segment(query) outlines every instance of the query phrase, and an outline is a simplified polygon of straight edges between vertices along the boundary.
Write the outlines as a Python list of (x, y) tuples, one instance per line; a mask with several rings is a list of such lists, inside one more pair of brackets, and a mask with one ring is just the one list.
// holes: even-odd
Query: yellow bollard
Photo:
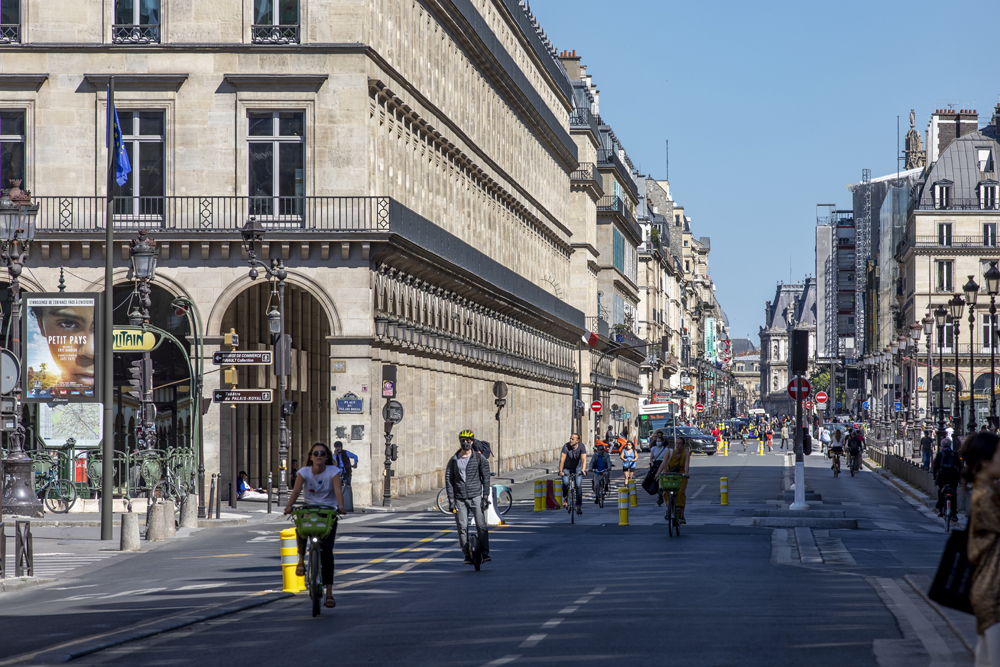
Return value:
[(637, 498), (637, 493), (634, 479), (628, 483), (629, 501), (630, 507), (638, 507)]
[(297, 532), (294, 527), (280, 531), (280, 549), (283, 584), (283, 592), (297, 593), (306, 590), (303, 576), (296, 576), (295, 571), (298, 561)]
[(727, 457), (728, 455), (728, 449), (729, 449), (728, 445), (728, 441), (723, 440), (723, 450), (722, 454)]
[(545, 481), (541, 479), (536, 479), (534, 485), (534, 511), (543, 511), (545, 508), (545, 500), (546, 492)]
[(561, 478), (556, 478), (553, 482), (553, 488), (555, 500), (557, 505), (557, 509), (561, 509), (563, 502), (562, 482)]
[(720, 481), (721, 505), (728, 505), (728, 478), (723, 476)]
[(764, 456), (764, 442), (760, 441), (758, 454), (761, 456)]
[(629, 526), (629, 498), (630, 498), (628, 489), (624, 487), (619, 487), (619, 526)]

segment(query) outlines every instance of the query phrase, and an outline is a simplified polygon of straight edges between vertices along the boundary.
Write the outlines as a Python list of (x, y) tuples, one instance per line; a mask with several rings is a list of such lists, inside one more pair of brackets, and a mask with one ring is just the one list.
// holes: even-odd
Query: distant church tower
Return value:
[(905, 167), (907, 170), (926, 166), (926, 154), (920, 133), (915, 128), (915, 114), (913, 109), (911, 109), (909, 118), (910, 122), (910, 128), (905, 137)]

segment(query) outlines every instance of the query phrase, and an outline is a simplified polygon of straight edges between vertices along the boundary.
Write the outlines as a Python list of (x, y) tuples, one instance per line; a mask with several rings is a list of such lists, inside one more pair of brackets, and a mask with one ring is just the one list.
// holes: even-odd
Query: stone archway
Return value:
[[(291, 336), (293, 354), (292, 373), (286, 381), (286, 400), (298, 402), (296, 411), (287, 421), (289, 432), (289, 460), (303, 461), (303, 454), (314, 441), (330, 442), (331, 384), (328, 339), (332, 322), (336, 321), (318, 297), (295, 284), (288, 284), (285, 291), (285, 330)], [(279, 477), (278, 442), (280, 408), (276, 391), (274, 401), (268, 406), (240, 406), (236, 409), (237, 439), (236, 457), (237, 469), (246, 471), (253, 487), (266, 486), (268, 472), (274, 473), (273, 484), (277, 485)], [(271, 350), (272, 345), (267, 318), (270, 298), (277, 305), (277, 294), (271, 294), (269, 282), (259, 280), (248, 285), (232, 299), (221, 318), (218, 331), (223, 334), (233, 328), (239, 335), (241, 350)], [(241, 366), (238, 371), (240, 388), (278, 388), (272, 367)], [(230, 462), (230, 415), (235, 411), (227, 405), (220, 407), (220, 468), (227, 478)]]

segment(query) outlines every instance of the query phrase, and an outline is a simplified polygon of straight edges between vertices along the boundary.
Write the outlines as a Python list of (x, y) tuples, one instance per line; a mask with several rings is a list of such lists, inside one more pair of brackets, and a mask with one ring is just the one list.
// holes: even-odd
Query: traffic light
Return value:
[(398, 456), (398, 448), (397, 444), (391, 444), (390, 447), (390, 457), (389, 457), (391, 461), (396, 461)]
[(281, 407), (281, 415), (286, 418), (291, 416), (295, 413), (297, 406), (297, 401), (284, 401)]
[(128, 369), (130, 389), (128, 393), (134, 397), (139, 401), (143, 401), (147, 395), (152, 393), (152, 361), (148, 358), (143, 358), (131, 362)]

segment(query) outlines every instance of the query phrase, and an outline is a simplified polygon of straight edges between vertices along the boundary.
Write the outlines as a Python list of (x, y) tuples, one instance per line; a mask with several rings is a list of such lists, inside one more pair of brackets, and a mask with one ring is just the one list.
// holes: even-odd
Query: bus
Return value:
[(649, 442), (650, 437), (658, 430), (674, 425), (674, 416), (680, 409), (679, 402), (670, 400), (663, 403), (649, 403), (639, 406), (636, 419), (638, 446), (641, 451), (649, 451), (650, 447)]

